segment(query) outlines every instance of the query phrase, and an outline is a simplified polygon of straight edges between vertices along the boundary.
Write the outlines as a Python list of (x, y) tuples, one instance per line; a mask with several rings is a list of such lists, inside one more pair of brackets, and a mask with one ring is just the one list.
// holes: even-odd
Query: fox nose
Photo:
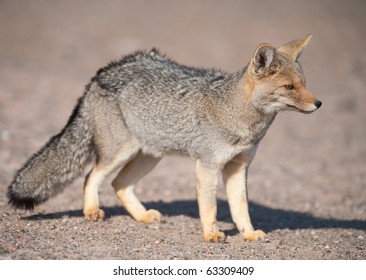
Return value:
[(322, 104), (322, 102), (318, 100), (316, 101), (315, 101), (314, 105), (318, 108), (320, 108)]

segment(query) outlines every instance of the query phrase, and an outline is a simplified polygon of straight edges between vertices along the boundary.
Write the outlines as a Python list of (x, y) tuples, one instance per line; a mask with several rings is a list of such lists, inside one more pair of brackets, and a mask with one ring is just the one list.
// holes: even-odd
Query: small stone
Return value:
[(284, 240), (280, 240), (280, 243), (279, 241), (278, 245), (282, 245), (286, 243), (285, 242)]
[(155, 230), (158, 230), (160, 228), (159, 224), (152, 224), (148, 227)]

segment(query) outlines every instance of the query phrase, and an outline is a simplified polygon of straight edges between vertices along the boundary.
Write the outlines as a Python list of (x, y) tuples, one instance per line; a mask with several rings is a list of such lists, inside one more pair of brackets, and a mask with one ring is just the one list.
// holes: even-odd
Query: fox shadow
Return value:
[[(280, 229), (323, 229), (330, 228), (347, 229), (366, 230), (366, 220), (346, 220), (330, 218), (320, 218), (308, 213), (273, 208), (252, 202), (250, 204), (250, 213), (254, 228), (259, 228), (267, 232), (269, 232)], [(147, 209), (155, 209), (161, 212), (163, 215), (168, 217), (182, 215), (188, 216), (197, 219), (199, 218), (197, 200), (177, 200), (170, 202), (166, 202), (160, 201), (143, 203)], [(35, 214), (22, 218), (28, 220), (46, 220), (59, 219), (65, 217), (78, 217), (82, 218), (83, 214), (82, 210), (73, 210), (71, 211), (66, 211), (43, 214)], [(226, 201), (219, 199), (217, 203), (218, 207), (218, 213), (217, 217), (218, 221), (232, 223), (229, 207)], [(105, 212), (106, 216), (105, 219), (109, 219), (113, 216), (124, 215), (128, 215), (126, 211), (120, 206), (114, 206), (112, 207), (101, 207)], [(234, 226), (233, 229), (225, 234), (232, 235), (238, 233)]]

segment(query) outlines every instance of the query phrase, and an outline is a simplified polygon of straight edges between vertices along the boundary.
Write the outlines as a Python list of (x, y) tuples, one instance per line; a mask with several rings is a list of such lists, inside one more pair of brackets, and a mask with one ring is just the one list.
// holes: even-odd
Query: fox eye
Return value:
[(284, 87), (288, 90), (295, 90), (295, 86), (292, 84), (287, 84), (289, 85), (284, 85)]

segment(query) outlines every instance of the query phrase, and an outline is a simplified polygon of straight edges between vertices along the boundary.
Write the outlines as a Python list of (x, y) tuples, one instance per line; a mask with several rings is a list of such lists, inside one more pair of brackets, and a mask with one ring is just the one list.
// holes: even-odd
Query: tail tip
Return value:
[(16, 209), (31, 210), (33, 210), (36, 204), (37, 204), (35, 199), (33, 198), (22, 197), (20, 196), (11, 189), (11, 187), (9, 187), (7, 195), (8, 199), (8, 204), (12, 207)]

